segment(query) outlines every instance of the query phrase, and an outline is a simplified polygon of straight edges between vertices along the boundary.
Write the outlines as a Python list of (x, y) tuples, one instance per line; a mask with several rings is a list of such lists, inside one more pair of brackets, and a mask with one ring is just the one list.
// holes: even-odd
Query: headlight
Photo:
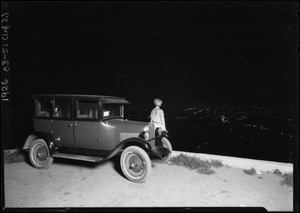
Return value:
[(144, 127), (143, 131), (148, 131), (149, 130), (149, 126), (148, 125)]
[(144, 135), (144, 139), (147, 140), (149, 139), (149, 135), (148, 131), (145, 131)]
[(149, 132), (148, 131), (144, 131), (140, 133), (139, 136), (141, 138), (145, 140), (148, 140), (149, 138)]
[(161, 127), (158, 127), (157, 132), (159, 136), (161, 135), (163, 131)]

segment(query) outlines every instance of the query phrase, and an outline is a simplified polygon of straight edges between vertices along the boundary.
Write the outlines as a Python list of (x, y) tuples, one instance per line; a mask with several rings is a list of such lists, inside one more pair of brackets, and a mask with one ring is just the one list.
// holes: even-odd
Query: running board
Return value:
[(92, 162), (98, 163), (104, 160), (104, 158), (103, 157), (91, 156), (83, 155), (68, 153), (55, 153), (51, 156), (57, 158), (61, 158), (77, 160)]

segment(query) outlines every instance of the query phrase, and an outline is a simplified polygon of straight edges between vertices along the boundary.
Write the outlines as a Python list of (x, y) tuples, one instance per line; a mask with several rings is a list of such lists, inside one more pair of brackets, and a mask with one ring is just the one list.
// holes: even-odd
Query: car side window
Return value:
[(68, 100), (63, 100), (55, 99), (54, 102), (54, 108), (53, 117), (60, 118), (71, 118), (71, 102)]
[(36, 103), (36, 116), (41, 117), (50, 117), (52, 109), (52, 101), (49, 99), (38, 99)]
[(104, 104), (102, 105), (103, 111), (103, 118), (106, 119), (112, 117), (122, 117), (122, 110), (123, 106), (118, 104)]
[(87, 119), (98, 119), (98, 101), (84, 100), (78, 100), (77, 105), (76, 114), (76, 118)]

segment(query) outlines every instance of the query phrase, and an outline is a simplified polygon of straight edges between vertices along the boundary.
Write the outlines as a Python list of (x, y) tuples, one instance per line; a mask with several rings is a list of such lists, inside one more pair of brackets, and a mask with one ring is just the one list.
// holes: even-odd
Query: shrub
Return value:
[(211, 159), (209, 162), (211, 165), (211, 166), (216, 168), (223, 167), (224, 166), (222, 162), (223, 161)]
[(280, 176), (282, 175), (281, 171), (279, 169), (275, 169), (273, 172), (273, 174)]
[(243, 172), (249, 175), (255, 175), (256, 173), (256, 172), (255, 168), (251, 167), (253, 168), (247, 170), (245, 169), (244, 168)]
[(16, 151), (12, 152), (10, 152), (4, 151), (4, 163), (12, 163), (25, 161), (25, 155), (20, 151), (22, 150), (17, 149)]
[(184, 155), (186, 154), (181, 154), (175, 157), (172, 157), (170, 160), (173, 164), (186, 167), (192, 169), (202, 168), (206, 168), (210, 167), (209, 161), (200, 159), (195, 157)]
[(289, 172), (291, 173), (286, 173), (282, 175), (282, 178), (285, 178), (281, 181), (281, 185), (287, 185), (289, 187), (293, 187), (293, 173)]
[(221, 161), (219, 160), (207, 160), (199, 158), (193, 156), (189, 156), (185, 154), (181, 154), (179, 155), (171, 158), (170, 161), (172, 164), (186, 167), (194, 170), (197, 169), (197, 172), (203, 174), (211, 174), (215, 173), (214, 171), (209, 168), (212, 167), (222, 167), (223, 165)]
[(199, 168), (197, 171), (198, 173), (203, 174), (210, 175), (215, 173), (215, 171), (209, 168)]

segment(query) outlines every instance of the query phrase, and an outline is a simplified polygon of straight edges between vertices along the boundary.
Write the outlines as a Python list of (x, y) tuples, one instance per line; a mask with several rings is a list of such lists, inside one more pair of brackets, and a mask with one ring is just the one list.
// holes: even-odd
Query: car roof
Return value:
[(89, 98), (100, 99), (102, 103), (121, 103), (125, 104), (129, 103), (125, 98), (121, 97), (114, 96), (100, 95), (94, 95), (76, 94), (41, 94), (37, 95), (33, 95), (34, 98), (41, 97), (66, 97), (83, 98)]

